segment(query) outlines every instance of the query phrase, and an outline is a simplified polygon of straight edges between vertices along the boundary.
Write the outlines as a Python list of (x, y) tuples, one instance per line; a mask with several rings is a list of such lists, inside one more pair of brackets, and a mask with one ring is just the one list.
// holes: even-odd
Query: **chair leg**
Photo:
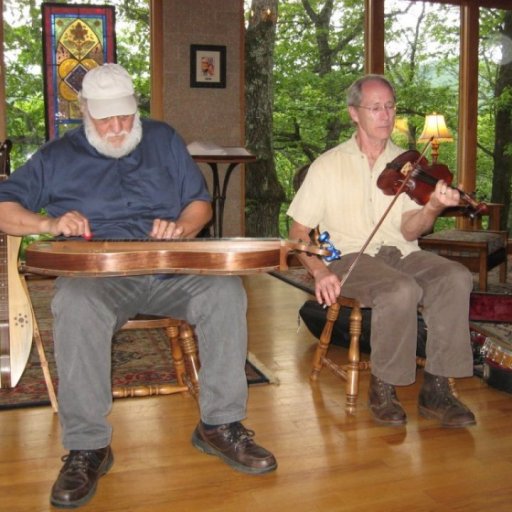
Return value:
[(184, 359), (182, 349), (180, 344), (179, 327), (177, 326), (170, 326), (165, 329), (170, 345), (171, 353), (176, 374), (177, 383), (181, 386), (185, 386), (185, 379), (186, 371)]
[(487, 291), (487, 277), (488, 272), (487, 263), (487, 249), (484, 250), (486, 251), (480, 250), (479, 265), (479, 291)]
[(329, 307), (327, 311), (327, 319), (316, 347), (312, 365), (312, 370), (310, 374), (310, 378), (312, 381), (316, 381), (321, 370), (324, 365), (324, 361), (330, 344), (334, 325), (339, 315), (340, 305), (337, 301)]
[(200, 366), (196, 340), (193, 329), (189, 324), (183, 323), (180, 328), (180, 340), (187, 369), (186, 375), (189, 381), (187, 384), (192, 395), (197, 398), (199, 391), (199, 379), (198, 374)]
[(499, 267), (499, 282), (501, 283), (505, 283), (507, 279), (507, 256), (504, 261)]
[(459, 395), (456, 386), (456, 379), (455, 379), (451, 377), (449, 378), (448, 379), (448, 383), (452, 394), (457, 398), (459, 398)]
[(122, 386), (113, 386), (113, 398), (138, 397), (161, 395), (166, 395), (190, 391), (191, 386), (186, 382), (187, 372), (186, 364), (181, 344), (180, 327), (184, 322), (167, 317), (148, 315), (138, 315), (129, 320), (121, 327), (120, 331), (130, 330), (164, 329), (169, 342), (172, 359), (172, 363), (176, 374), (176, 383), (162, 383), (154, 385)]
[[(336, 303), (331, 305), (327, 312), (327, 319), (316, 347), (312, 365), (312, 370), (310, 374), (310, 380), (316, 381), (320, 372), (324, 366), (328, 368), (338, 377), (345, 381), (346, 401), (346, 412), (351, 415), (355, 414), (358, 396), (359, 382), (359, 375), (361, 370), (368, 370), (370, 367), (370, 362), (361, 362), (359, 341), (362, 330), (362, 315), (360, 306), (356, 301), (340, 298)], [(347, 306), (351, 308), (349, 327), (350, 343), (348, 353), (348, 363), (343, 365), (337, 364), (327, 357), (327, 352), (331, 341), (334, 325), (339, 316), (341, 305)]]
[(348, 364), (346, 368), (347, 373), (346, 386), (346, 412), (351, 415), (355, 413), (358, 396), (359, 374), (361, 369), (360, 354), (360, 349), (359, 342), (362, 329), (362, 315), (360, 307), (356, 306), (351, 309), (349, 330), (350, 336), (350, 343), (348, 355)]

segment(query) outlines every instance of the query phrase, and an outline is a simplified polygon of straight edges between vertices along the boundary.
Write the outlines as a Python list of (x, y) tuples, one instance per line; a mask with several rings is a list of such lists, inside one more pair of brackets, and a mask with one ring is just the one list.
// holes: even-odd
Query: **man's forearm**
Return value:
[(439, 214), (441, 213), (442, 209), (434, 209), (428, 204), (422, 208), (411, 212), (407, 212), (403, 214), (403, 217), (401, 229), (402, 234), (406, 240), (411, 241), (416, 240), (425, 233), (431, 230)]
[(177, 225), (183, 228), (183, 237), (187, 238), (196, 236), (210, 220), (212, 217), (212, 211), (210, 203), (203, 201), (194, 201), (187, 206), (182, 212), (180, 216), (176, 221)]
[(49, 217), (29, 211), (19, 204), (14, 202), (0, 202), (0, 231), (11, 235), (20, 236), (45, 233), (49, 231)]

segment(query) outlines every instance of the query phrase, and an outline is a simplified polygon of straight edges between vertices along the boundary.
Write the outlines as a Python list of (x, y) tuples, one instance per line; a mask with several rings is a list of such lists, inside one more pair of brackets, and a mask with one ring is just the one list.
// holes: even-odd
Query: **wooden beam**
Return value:
[(458, 132), (459, 136), (458, 153), (459, 180), (468, 192), (473, 191), (476, 183), (476, 141), (478, 102), (478, 53), (474, 50), (478, 48), (479, 38), (479, 14), (477, 6), (466, 5), (461, 8), (461, 54), (459, 76), (459, 123)]
[(461, 25), (459, 85), (459, 116), (457, 157), (458, 167), (458, 180), (464, 190), (471, 194), (476, 188), (477, 129), (478, 119), (478, 54), (477, 50), (479, 42), (479, 7), (475, 5), (463, 5), (461, 9)]
[(163, 4), (162, 0), (150, 0), (150, 61), (151, 81), (150, 115), (153, 119), (164, 120), (163, 90), (163, 50), (164, 46), (163, 39)]
[(365, 33), (364, 37), (365, 51), (365, 72), (369, 73), (384, 74), (384, 0), (365, 0)]

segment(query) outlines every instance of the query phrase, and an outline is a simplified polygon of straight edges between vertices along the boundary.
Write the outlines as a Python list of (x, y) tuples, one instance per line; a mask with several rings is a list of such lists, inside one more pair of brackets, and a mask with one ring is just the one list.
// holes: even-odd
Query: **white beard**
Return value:
[[(133, 125), (131, 131), (124, 131), (119, 134), (106, 134), (103, 138), (98, 134), (88, 113), (84, 113), (84, 127), (87, 140), (99, 153), (105, 156), (115, 158), (121, 158), (132, 152), (140, 142), (142, 135), (142, 124), (138, 111), (135, 115)], [(113, 146), (109, 141), (109, 137), (116, 135), (126, 135), (120, 146)]]

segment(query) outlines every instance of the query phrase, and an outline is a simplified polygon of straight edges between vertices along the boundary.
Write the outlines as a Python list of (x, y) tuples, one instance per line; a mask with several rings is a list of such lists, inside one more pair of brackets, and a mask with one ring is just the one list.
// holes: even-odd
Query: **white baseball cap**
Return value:
[(107, 63), (89, 70), (85, 75), (82, 82), (81, 97), (87, 100), (88, 111), (93, 118), (100, 119), (115, 116), (136, 114), (137, 108), (137, 104), (132, 80), (129, 74), (122, 66), (112, 63)]

